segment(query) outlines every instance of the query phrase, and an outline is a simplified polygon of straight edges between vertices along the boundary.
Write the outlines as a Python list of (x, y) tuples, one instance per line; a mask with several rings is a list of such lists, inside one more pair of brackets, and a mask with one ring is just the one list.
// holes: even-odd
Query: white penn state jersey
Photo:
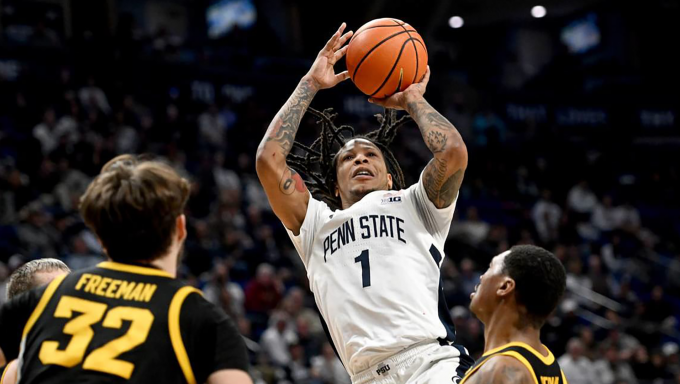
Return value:
[(373, 191), (347, 209), (333, 211), (323, 202), (310, 198), (306, 214), (298, 236), (288, 232), (306, 268), (311, 289), (342, 363), (351, 375), (362, 371), (406, 348), (422, 341), (439, 339), (451, 342), (455, 336), (440, 286), (440, 268), (444, 253), (444, 245), (457, 201), (440, 210), (429, 200), (420, 175), (420, 181), (407, 189), (398, 191)]

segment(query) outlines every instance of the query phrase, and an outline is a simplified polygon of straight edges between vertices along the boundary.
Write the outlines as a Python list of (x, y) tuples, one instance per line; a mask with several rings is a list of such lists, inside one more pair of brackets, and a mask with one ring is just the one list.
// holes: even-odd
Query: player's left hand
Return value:
[(429, 65), (424, 75), (420, 82), (412, 84), (403, 91), (394, 94), (387, 98), (381, 99), (369, 98), (369, 102), (386, 108), (400, 110), (406, 110), (406, 104), (411, 100), (423, 97), (430, 77), (430, 70)]

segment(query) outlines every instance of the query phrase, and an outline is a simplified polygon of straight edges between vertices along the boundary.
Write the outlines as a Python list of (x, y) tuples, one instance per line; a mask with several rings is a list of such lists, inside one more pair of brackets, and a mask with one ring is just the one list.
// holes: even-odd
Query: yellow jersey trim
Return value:
[(493, 349), (484, 353), (483, 356), (487, 356), (496, 353), (501, 350), (510, 347), (516, 346), (524, 348), (532, 353), (540, 360), (546, 365), (551, 365), (555, 362), (555, 358), (551, 351), (544, 345), (543, 346), (548, 352), (548, 356), (545, 356), (527, 344), (520, 342), (512, 342)]
[(489, 358), (487, 358), (478, 365), (473, 369), (468, 371), (463, 378), (459, 383), (460, 384), (464, 384), (470, 376), (471, 376), (477, 371), (487, 362), (491, 359)]
[(568, 382), (564, 373), (562, 370), (560, 370), (563, 381), (563, 384), (568, 384)]
[(158, 269), (133, 265), (126, 264), (110, 261), (106, 261), (98, 264), (97, 263), (97, 267), (123, 272), (125, 272), (142, 275), (153, 276), (159, 276), (163, 277), (174, 278), (170, 274), (164, 271)]
[(507, 352), (498, 353), (493, 356), (489, 357), (483, 361), (472, 370), (467, 372), (464, 378), (460, 382), (459, 384), (464, 384), (467, 380), (470, 377), (481, 368), (481, 367), (495, 356), (501, 356), (503, 355), (516, 358), (517, 359), (526, 366), (533, 379), (534, 383), (538, 384), (537, 378), (533, 369), (529, 362), (520, 354), (515, 351), (505, 351)]
[(535, 373), (532, 366), (531, 365), (522, 355), (515, 351), (508, 351), (497, 354), (497, 355), (501, 355), (513, 357), (520, 361), (529, 371), (532, 377), (535, 384), (539, 384)]
[(185, 286), (178, 290), (174, 296), (169, 307), (168, 318), (169, 331), (171, 342), (181, 369), (188, 384), (197, 384), (186, 349), (183, 342), (180, 329), (180, 314), (182, 305), (188, 295), (194, 293), (202, 294), (201, 291), (193, 287)]
[(11, 362), (12, 361), (8, 362), (3, 371), (1, 376), (0, 377), (0, 384), (4, 384), (4, 382), (5, 376), (10, 366)]
[(50, 300), (61, 283), (67, 275), (63, 275), (56, 278), (48, 285), (43, 294), (38, 304), (32, 313), (27, 322), (23, 330), (22, 339), (25, 339), (37, 320), (41, 315)]

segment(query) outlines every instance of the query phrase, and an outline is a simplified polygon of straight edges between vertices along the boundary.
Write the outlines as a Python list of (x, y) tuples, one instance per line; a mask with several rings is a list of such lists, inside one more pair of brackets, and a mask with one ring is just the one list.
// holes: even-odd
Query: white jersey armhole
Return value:
[(417, 215), (424, 225), (427, 230), (434, 238), (439, 248), (443, 248), (445, 242), (447, 237), (459, 195), (457, 195), (453, 202), (447, 207), (441, 208), (437, 208), (427, 195), (423, 182), (423, 171), (420, 175), (418, 182), (409, 187), (406, 191), (407, 194), (412, 196), (413, 206)]
[(307, 267), (313, 244), (316, 231), (319, 214), (323, 210), (328, 208), (326, 204), (314, 198), (308, 190), (310, 197), (308, 202), (307, 209), (304, 219), (297, 236), (288, 228), (284, 226), (300, 257), (306, 267)]

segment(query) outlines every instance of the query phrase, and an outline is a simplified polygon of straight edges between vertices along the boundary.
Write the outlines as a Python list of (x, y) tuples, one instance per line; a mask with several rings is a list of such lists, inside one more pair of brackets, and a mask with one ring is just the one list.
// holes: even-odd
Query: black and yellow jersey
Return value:
[(525, 343), (517, 342), (512, 342), (484, 353), (468, 371), (459, 384), (464, 384), (485, 363), (492, 357), (500, 355), (513, 357), (520, 361), (528, 369), (536, 384), (568, 384), (566, 379), (553, 354), (548, 350), (548, 356), (543, 355)]
[(204, 383), (212, 372), (224, 369), (238, 369), (247, 371), (247, 354), (244, 341), (231, 320), (219, 309), (205, 300), (197, 289), (185, 285), (165, 272), (154, 268), (104, 261), (94, 268), (59, 277), (47, 286), (24, 294), (6, 304), (0, 312), (0, 347), (8, 360), (19, 357), (18, 377), (21, 384), (43, 383)]

